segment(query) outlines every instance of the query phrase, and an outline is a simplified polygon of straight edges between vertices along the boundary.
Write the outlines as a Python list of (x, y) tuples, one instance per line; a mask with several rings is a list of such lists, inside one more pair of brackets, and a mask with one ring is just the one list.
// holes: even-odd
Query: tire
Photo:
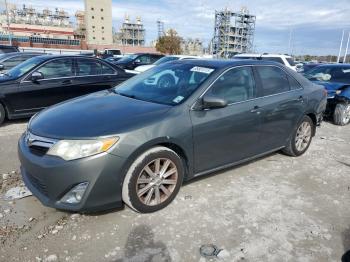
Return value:
[(295, 157), (300, 156), (306, 152), (310, 146), (315, 129), (315, 125), (312, 120), (309, 116), (304, 116), (302, 120), (299, 122), (297, 126), (293, 132), (290, 140), (288, 145), (282, 150), (287, 155)]
[(165, 89), (173, 87), (175, 85), (175, 81), (174, 77), (170, 74), (166, 74), (162, 76), (161, 76), (158, 81), (157, 83), (157, 87), (163, 89)]
[(2, 125), (5, 120), (6, 114), (5, 110), (2, 104), (0, 102), (0, 126)]
[[(177, 194), (181, 186), (184, 175), (184, 169), (181, 158), (176, 153), (170, 149), (165, 147), (158, 146), (148, 150), (139, 156), (131, 165), (125, 177), (122, 188), (122, 198), (125, 204), (126, 204), (135, 211), (143, 213), (149, 213), (157, 211), (165, 207), (170, 204)], [(162, 177), (162, 175), (167, 174), (167, 177)], [(162, 172), (162, 167), (164, 168), (164, 172)]]
[(349, 124), (350, 122), (350, 103), (338, 103), (335, 108), (333, 115), (333, 122), (337, 125), (343, 126)]

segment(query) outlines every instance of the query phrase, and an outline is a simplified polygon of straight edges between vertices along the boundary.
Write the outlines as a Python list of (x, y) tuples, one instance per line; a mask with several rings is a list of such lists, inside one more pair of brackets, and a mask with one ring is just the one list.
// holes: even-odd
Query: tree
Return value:
[(181, 39), (178, 35), (177, 32), (173, 29), (169, 29), (166, 34), (158, 39), (156, 46), (156, 50), (162, 53), (171, 54), (171, 55), (176, 54), (180, 54), (181, 52)]

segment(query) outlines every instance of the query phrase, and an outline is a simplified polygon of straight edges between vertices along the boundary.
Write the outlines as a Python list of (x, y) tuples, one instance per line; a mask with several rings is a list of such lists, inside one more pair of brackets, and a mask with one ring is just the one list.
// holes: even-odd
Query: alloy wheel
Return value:
[(343, 123), (346, 124), (350, 122), (350, 105), (349, 103), (345, 109), (343, 120)]
[(299, 127), (296, 134), (295, 141), (295, 146), (298, 151), (301, 152), (306, 149), (310, 142), (312, 135), (312, 128), (310, 123), (308, 122), (303, 122)]
[(142, 170), (139, 175), (137, 179), (136, 189), (137, 195), (140, 201), (144, 204), (149, 206), (153, 206), (158, 205), (164, 202), (171, 196), (175, 189), (178, 179), (178, 171), (176, 166), (170, 159), (164, 158), (157, 158), (146, 165)]

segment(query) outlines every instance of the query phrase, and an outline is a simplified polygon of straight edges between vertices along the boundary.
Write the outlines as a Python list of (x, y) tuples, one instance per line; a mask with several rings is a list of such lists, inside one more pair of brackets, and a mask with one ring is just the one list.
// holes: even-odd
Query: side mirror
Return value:
[(6, 67), (2, 64), (0, 64), (0, 71), (4, 70), (5, 68)]
[(44, 75), (40, 72), (33, 72), (30, 79), (31, 79), (32, 82), (35, 82), (39, 80), (44, 79)]
[(228, 105), (228, 101), (227, 100), (220, 97), (209, 95), (205, 95), (202, 99), (202, 109), (207, 109), (222, 108), (226, 107)]

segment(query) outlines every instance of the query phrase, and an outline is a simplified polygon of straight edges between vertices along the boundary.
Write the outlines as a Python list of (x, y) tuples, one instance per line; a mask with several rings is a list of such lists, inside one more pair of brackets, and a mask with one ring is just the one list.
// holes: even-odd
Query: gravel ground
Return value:
[[(0, 261), (202, 261), (335, 261), (340, 261), (342, 256), (350, 247), (350, 126), (340, 127), (325, 122), (318, 132), (308, 152), (303, 157), (293, 158), (277, 153), (244, 165), (195, 180), (183, 186), (174, 202), (166, 208), (154, 214), (138, 214), (128, 208), (103, 214), (81, 215), (62, 212), (42, 206), (33, 196), (14, 201), (5, 201), (0, 197)], [(21, 184), (16, 148), (17, 140), (26, 127), (26, 122), (10, 122), (0, 129), (0, 174), (6, 174), (0, 177), (0, 194), (4, 194), (9, 188)], [(200, 256), (199, 249), (204, 244), (213, 244), (222, 250), (216, 258), (205, 258)]]

